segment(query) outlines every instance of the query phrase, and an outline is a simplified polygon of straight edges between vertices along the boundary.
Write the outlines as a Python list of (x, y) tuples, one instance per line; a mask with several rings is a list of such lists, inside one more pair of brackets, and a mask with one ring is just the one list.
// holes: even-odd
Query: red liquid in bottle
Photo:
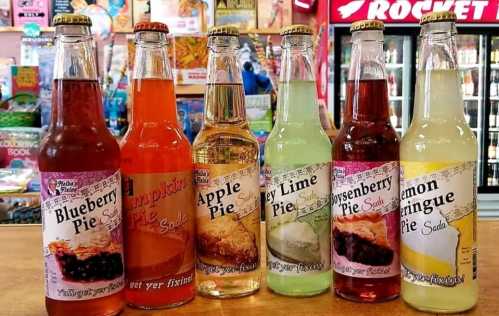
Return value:
[[(335, 141), (333, 152), (334, 164), (352, 162), (360, 164), (375, 162), (381, 164), (385, 162), (399, 162), (399, 139), (389, 120), (389, 112), (387, 92), (387, 81), (383, 79), (375, 80), (360, 80), (356, 92), (355, 81), (351, 80), (347, 82), (347, 97), (343, 124)], [(398, 263), (400, 234), (398, 229), (400, 220), (399, 207), (393, 210), (389, 220), (380, 218), (376, 212), (368, 212), (360, 211), (351, 216), (348, 209), (345, 205), (346, 220), (333, 228), (333, 247), (342, 259), (349, 258), (357, 265), (365, 263), (376, 268), (381, 267), (387, 267), (390, 261), (394, 270)], [(340, 296), (351, 300), (367, 302), (374, 302), (387, 300), (397, 297), (400, 292), (400, 274), (387, 277), (355, 277), (340, 273), (334, 270), (334, 282), (335, 292)], [(374, 233), (382, 232), (377, 237), (384, 240), (366, 245), (373, 236), (360, 231), (366, 229)], [(347, 229), (352, 229), (353, 233), (348, 234), (340, 230), (345, 227), (339, 225), (349, 225)], [(363, 246), (371, 248), (359, 250)], [(333, 195), (338, 193), (334, 187)], [(364, 185), (370, 180), (365, 179)], [(398, 176), (396, 182), (398, 189)], [(364, 221), (359, 223), (359, 218)], [(354, 99), (357, 92), (357, 100)], [(392, 229), (388, 227), (391, 223)], [(352, 222), (348, 221), (353, 218)]]

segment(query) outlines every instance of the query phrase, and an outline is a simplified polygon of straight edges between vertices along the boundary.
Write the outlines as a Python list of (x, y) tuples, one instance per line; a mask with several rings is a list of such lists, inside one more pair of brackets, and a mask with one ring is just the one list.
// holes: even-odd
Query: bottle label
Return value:
[(465, 286), (477, 278), (476, 219), (476, 162), (453, 163), (449, 162), (419, 162), (401, 161), (401, 186), (400, 190), (401, 204), (401, 229), (402, 241), (401, 252), (402, 276), (405, 281), (418, 285), (440, 287), (452, 287)]
[(399, 209), (399, 161), (370, 162), (348, 161), (335, 161), (333, 171), (333, 185), (332, 206), (334, 222), (332, 231), (333, 245), (333, 265), (336, 272), (345, 275), (358, 278), (385, 278), (400, 274), (399, 253), (400, 242)]
[(127, 289), (134, 291), (141, 291), (154, 292), (177, 288), (192, 284), (194, 280), (194, 243), (195, 223), (193, 197), (192, 172), (181, 172), (124, 174), (123, 179), (123, 185), (126, 247), (125, 251), (127, 282)]
[(295, 169), (285, 170), (266, 167), (265, 172), (266, 187), (265, 200), (267, 243), (267, 266), (269, 271), (283, 275), (306, 275), (330, 270), (331, 252), (330, 236), (331, 210), (330, 200), (331, 194), (331, 164), (328, 162), (308, 165)]
[(122, 233), (122, 216), (121, 179), (119, 171), (107, 171), (81, 172), (41, 172), (41, 206), (43, 217), (43, 245), (45, 268), (45, 278), (46, 296), (54, 300), (74, 301), (94, 299), (114, 294), (122, 290), (124, 286), (124, 275)]
[(222, 276), (230, 276), (252, 271), (259, 267), (260, 229), (260, 200), (259, 167), (253, 164), (195, 164), (194, 179), (196, 186), (196, 193), (195, 197), (197, 212), (197, 270), (205, 275)]

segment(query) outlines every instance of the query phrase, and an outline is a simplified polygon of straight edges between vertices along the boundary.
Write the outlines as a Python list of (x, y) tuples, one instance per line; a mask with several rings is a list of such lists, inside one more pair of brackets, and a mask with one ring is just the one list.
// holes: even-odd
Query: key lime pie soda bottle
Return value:
[(131, 125), (121, 145), (125, 226), (124, 227), (125, 239), (126, 285), (125, 295), (128, 305), (146, 309), (178, 306), (192, 300), (195, 294), (194, 267), (195, 262), (194, 249), (195, 226), (192, 177), (192, 154), (189, 142), (178, 123), (173, 78), (168, 58), (167, 45), (168, 26), (158, 22), (139, 22), (134, 27), (136, 46), (134, 68), (132, 76), (132, 91), (133, 105)]
[(246, 116), (241, 70), (238, 65), (237, 56), (239, 45), (239, 30), (231, 26), (219, 26), (209, 29), (208, 36), (209, 57), (208, 62), (208, 75), (205, 96), (205, 109), (203, 126), (196, 138), (193, 145), (196, 215), (197, 219), (197, 263), (198, 293), (209, 297), (233, 297), (249, 295), (257, 291), (260, 286), (260, 196), (259, 173), (259, 146), (255, 137), (251, 134)]
[(55, 53), (51, 124), (41, 146), (38, 159), (41, 178), (41, 206), (43, 217), (43, 248), (45, 268), (45, 287), (47, 312), (51, 316), (106, 316), (118, 314), (123, 307), (124, 267), (123, 258), (120, 160), (119, 146), (106, 127), (102, 105), (102, 97), (98, 79), (93, 38), (90, 31), (91, 19), (85, 15), (61, 14), (54, 17), (55, 35)]
[(313, 73), (311, 28), (304, 25), (291, 25), (281, 30), (283, 54), (281, 64), (276, 122), (265, 146), (265, 204), (267, 247), (267, 284), (273, 292), (291, 296), (309, 296), (321, 293), (329, 289), (331, 281), (330, 262), (330, 194), (331, 142), (321, 126), (317, 101), (315, 78)]
[(465, 311), (476, 305), (478, 292), (477, 277), (476, 220), (476, 176), (477, 140), (465, 120), (457, 60), (455, 14), (451, 12), (435, 12), (422, 16), (421, 21), (421, 42), (415, 94), (414, 117), (410, 126), (401, 143), (401, 186), (400, 190), (402, 247), (401, 252), (402, 274), (402, 298), (409, 304), (417, 309), (440, 313)]
[(347, 299), (365, 302), (376, 302), (396, 298), (400, 291), (400, 275), (399, 252), (400, 235), (399, 208), (399, 138), (390, 122), (383, 42), (383, 23), (374, 19), (353, 23), (351, 27), (353, 45), (351, 61), (348, 77), (345, 113), (343, 123), (334, 145), (332, 210), (334, 219), (332, 232), (333, 244), (333, 263), (334, 285), (336, 294)]

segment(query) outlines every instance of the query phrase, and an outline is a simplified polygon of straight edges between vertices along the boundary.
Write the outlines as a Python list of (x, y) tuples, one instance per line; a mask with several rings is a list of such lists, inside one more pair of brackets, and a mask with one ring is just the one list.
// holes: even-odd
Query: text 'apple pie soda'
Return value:
[(195, 295), (195, 258), (194, 247), (195, 222), (194, 195), (192, 181), (192, 157), (191, 146), (178, 123), (172, 71), (169, 64), (167, 49), (167, 39), (168, 27), (164, 24), (156, 22), (139, 22), (134, 28), (136, 46), (134, 67), (132, 75), (132, 98), (133, 104), (131, 125), (121, 144), (121, 168), (123, 176), (124, 218), (126, 284), (125, 296), (128, 304), (135, 307), (147, 309), (177, 306), (192, 300)]
[(195, 195), (197, 226), (197, 264), (198, 294), (214, 297), (234, 297), (248, 295), (258, 291), (260, 284), (260, 197), (259, 174), (259, 147), (255, 137), (251, 134), (246, 116), (241, 70), (238, 65), (237, 56), (239, 45), (239, 33), (237, 28), (229, 26), (220, 26), (209, 29), (208, 36), (209, 57), (208, 62), (208, 75), (205, 96), (204, 124), (193, 144)]
[(366, 20), (353, 23), (351, 27), (352, 37), (352, 55), (347, 84), (346, 104), (343, 123), (334, 144), (332, 177), (333, 187), (332, 201), (333, 225), (332, 233), (333, 243), (333, 276), (335, 292), (340, 296), (351, 300), (367, 302), (377, 302), (395, 298), (399, 295), (400, 283), (399, 247), (400, 239), (399, 188), (399, 139), (390, 122), (383, 42), (383, 23), (375, 20)]
[(98, 81), (93, 38), (90, 31), (91, 21), (86, 15), (62, 14), (54, 17), (56, 54), (55, 56), (51, 124), (41, 146), (38, 160), (41, 177), (41, 204), (43, 220), (43, 250), (45, 270), (46, 309), (50, 316), (59, 315), (63, 316), (116, 315), (123, 309), (124, 267), (123, 257), (120, 158), (119, 146), (106, 127), (103, 115), (102, 97)]
[(400, 207), (401, 211), (401, 232), (402, 298), (410, 305), (421, 310), (443, 313), (464, 311), (473, 307), (478, 300), (476, 222), (477, 218), (476, 189), (476, 163), (478, 151), (477, 141), (465, 118), (457, 60), (455, 14), (451, 12), (435, 12), (423, 16), (421, 20), (419, 67), (416, 78), (414, 116), (411, 124), (401, 143), (400, 151), (401, 167)]
[(306, 25), (292, 25), (281, 30), (283, 52), (281, 67), (276, 123), (266, 143), (265, 150), (265, 180), (266, 184), (265, 201), (267, 245), (267, 284), (274, 292), (292, 296), (311, 296), (328, 290), (331, 283), (331, 237), (330, 233), (331, 217), (331, 143), (321, 125), (312, 62), (312, 30)]

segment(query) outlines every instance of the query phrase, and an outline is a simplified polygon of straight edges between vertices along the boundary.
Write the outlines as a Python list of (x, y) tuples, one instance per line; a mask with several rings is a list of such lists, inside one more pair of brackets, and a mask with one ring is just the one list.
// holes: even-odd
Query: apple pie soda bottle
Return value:
[(167, 25), (156, 22), (139, 22), (134, 28), (136, 46), (134, 67), (132, 75), (132, 118), (130, 127), (121, 144), (121, 165), (123, 177), (123, 195), (126, 278), (125, 297), (128, 304), (135, 307), (147, 309), (172, 307), (183, 304), (193, 299), (195, 294), (195, 272), (194, 241), (195, 236), (194, 197), (192, 179), (192, 154), (190, 144), (178, 122), (172, 71), (169, 64), (167, 49)]
[(457, 59), (455, 14), (451, 12), (436, 12), (422, 16), (421, 21), (419, 67), (416, 77), (414, 116), (411, 124), (401, 143), (400, 152), (401, 174), (400, 201), (401, 205), (401, 241), (402, 297), (405, 302), (418, 309), (438, 313), (460, 312), (471, 308), (477, 303), (478, 293), (477, 270), (477, 243), (476, 164), (478, 148), (476, 139), (465, 119)]
[(281, 30), (283, 54), (281, 64), (276, 123), (265, 145), (265, 180), (266, 184), (265, 201), (267, 248), (267, 284), (272, 291), (288, 296), (311, 296), (328, 290), (331, 283), (331, 238), (330, 234), (331, 216), (331, 143), (321, 124), (317, 100), (315, 79), (312, 64), (312, 30), (306, 25), (291, 25)]
[(197, 244), (197, 270), (198, 294), (211, 297), (235, 297), (249, 295), (257, 291), (260, 285), (260, 196), (259, 173), (259, 146), (255, 137), (251, 134), (246, 116), (241, 70), (238, 65), (239, 31), (233, 26), (219, 26), (211, 28), (208, 32), (208, 45), (209, 51), (207, 84), (205, 94), (205, 108), (203, 125), (193, 144), (195, 195), (197, 226), (196, 240)]
[(342, 126), (334, 145), (333, 155), (334, 159), (332, 175), (333, 187), (332, 201), (333, 223), (332, 233), (333, 243), (333, 272), (334, 288), (337, 295), (350, 300), (365, 302), (377, 302), (392, 299), (398, 296), (400, 291), (399, 239), (400, 235), (399, 196), (399, 138), (390, 122), (383, 42), (383, 23), (375, 20), (366, 20), (353, 23), (351, 27), (352, 37), (352, 54), (347, 83), (346, 106)]
[(74, 316), (105, 316), (118, 314), (123, 309), (124, 267), (123, 257), (120, 158), (120, 152), (118, 144), (106, 127), (102, 105), (102, 97), (97, 75), (94, 42), (90, 31), (91, 21), (86, 15), (61, 14), (54, 17), (55, 35), (55, 55), (51, 123), (41, 146), (38, 160), (41, 178), (41, 206), (43, 217), (43, 253), (44, 257), (46, 308), (49, 315)]

